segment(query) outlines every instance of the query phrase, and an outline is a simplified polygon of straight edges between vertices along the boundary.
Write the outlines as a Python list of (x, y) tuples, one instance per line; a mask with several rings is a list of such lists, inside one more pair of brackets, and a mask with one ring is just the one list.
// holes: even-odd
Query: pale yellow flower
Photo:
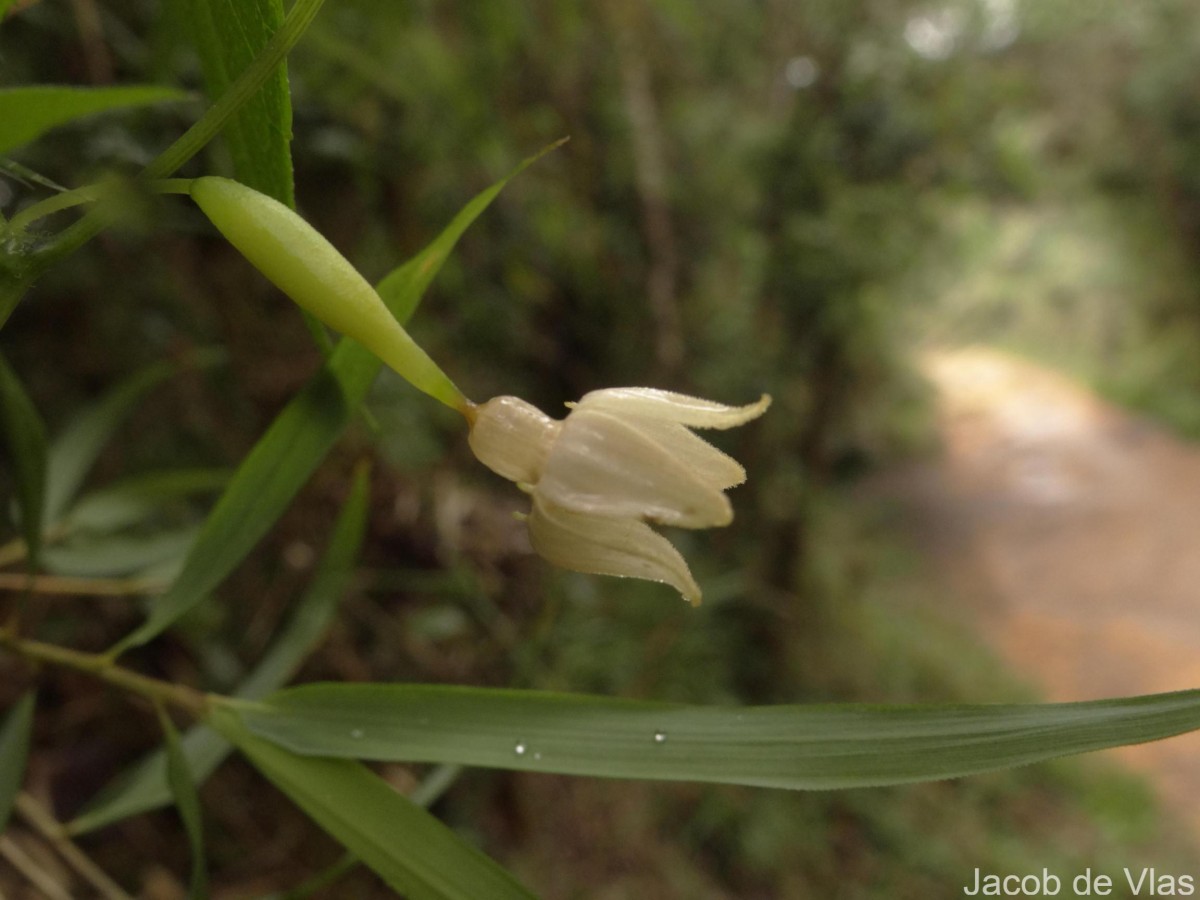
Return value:
[(521, 399), (504, 395), (471, 410), (470, 446), (481, 463), (518, 484), (533, 498), (527, 525), (534, 550), (553, 564), (580, 572), (642, 578), (671, 584), (692, 604), (699, 604), (702, 594), (681, 554), (645, 522), (689, 528), (728, 526), (734, 514), (724, 490), (742, 483), (747, 475), (740, 464), (693, 433), (689, 428), (731, 429), (759, 417), (771, 403), (766, 394), (756, 403), (738, 408), (651, 388), (618, 388), (590, 392), (574, 405), (565, 420), (556, 421)]

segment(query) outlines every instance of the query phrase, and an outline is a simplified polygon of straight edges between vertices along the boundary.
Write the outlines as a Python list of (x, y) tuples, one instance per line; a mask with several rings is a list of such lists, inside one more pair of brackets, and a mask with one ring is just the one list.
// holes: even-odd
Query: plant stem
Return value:
[(9, 230), (15, 234), (23, 231), (35, 221), (62, 210), (97, 200), (101, 193), (101, 185), (89, 185), (57, 194), (23, 209), (12, 218), (9, 224)]
[[(304, 33), (325, 0), (297, 0), (264, 49), (202, 117), (143, 170), (141, 178), (152, 181), (164, 179), (171, 175), (214, 138), (244, 103), (260, 89)], [(93, 210), (57, 236), (53, 243), (38, 251), (30, 263), (14, 274), (10, 282), (0, 285), (0, 328), (4, 324), (24, 293), (44, 272), (87, 242), (104, 228), (108, 222), (100, 210)]]
[(0, 835), (0, 857), (4, 858), (12, 867), (22, 875), (48, 900), (70, 900), (70, 893), (51, 876), (35, 861), (6, 833)]
[(16, 797), (16, 808), (26, 822), (57, 850), (59, 854), (78, 875), (90, 884), (96, 893), (107, 900), (134, 900), (123, 890), (70, 840), (63, 825), (59, 822), (28, 793), (22, 792)]
[(9, 631), (0, 631), (0, 647), (31, 662), (49, 664), (93, 675), (104, 682), (151, 700), (177, 707), (200, 719), (206, 718), (215, 698), (189, 687), (145, 676), (120, 667), (107, 655), (82, 652), (59, 646), (17, 637)]
[(99, 578), (0, 572), (0, 589), (11, 590), (26, 590), (40, 594), (65, 594), (103, 596), (124, 596), (163, 593), (169, 584), (159, 579), (133, 578)]

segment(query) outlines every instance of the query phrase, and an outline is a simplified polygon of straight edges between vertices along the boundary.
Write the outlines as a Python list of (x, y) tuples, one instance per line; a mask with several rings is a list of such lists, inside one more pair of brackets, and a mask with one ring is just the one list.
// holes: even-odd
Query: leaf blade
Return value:
[(220, 708), (213, 713), (213, 723), (259, 771), (316, 822), (394, 888), (414, 900), (473, 900), (484, 897), (494, 900), (527, 900), (533, 896), (497, 863), (464, 842), (437, 819), (400, 794), (358, 762), (298, 756), (248, 732), (230, 712)]
[[(231, 118), (223, 130), (238, 180), (289, 206), (294, 206), (294, 187), (290, 147), (292, 115), (286, 60), (282, 60), (260, 88)], [(200, 58), (208, 95), (215, 100), (223, 96), (242, 72), (262, 53), (270, 39), (281, 27), (284, 18), (281, 0), (192, 0), (184, 5), (189, 32)]]
[(51, 129), (89, 115), (130, 107), (191, 99), (186, 92), (171, 87), (147, 85), (138, 86), (94, 87), (38, 85), (0, 89), (0, 120), (6, 124), (0, 135), (0, 155), (36, 139)]
[[(47, 481), (44, 518), (51, 525), (59, 520), (78, 491), (96, 459), (122, 422), (148, 392), (180, 370), (181, 365), (168, 361), (159, 361), (148, 365), (127, 376), (111, 388), (96, 402), (82, 411), (51, 443), (47, 465)], [(220, 351), (205, 350), (197, 353), (184, 362), (184, 366), (208, 367), (222, 359)]]
[[(287, 682), (323, 636), (352, 577), (364, 537), (369, 507), (369, 477), (366, 465), (357, 468), (348, 497), (336, 519), (325, 551), (311, 581), (277, 640), (233, 694), (241, 699), (259, 699)], [(167, 760), (162, 748), (149, 754), (102, 790), (67, 827), (72, 834), (84, 833), (169, 803), (172, 797), (167, 782)], [(202, 724), (189, 729), (180, 742), (183, 755), (196, 780), (202, 784), (232, 750), (230, 743), (208, 726)]]
[(192, 858), (188, 896), (190, 900), (202, 900), (209, 895), (201, 808), (195, 782), (187, 760), (183, 752), (178, 731), (161, 706), (158, 711), (165, 738), (167, 780), (186, 834)]
[(45, 518), (48, 457), (48, 443), (44, 424), (20, 380), (4, 358), (0, 355), (0, 421), (17, 482), (16, 491), (21, 513), (21, 528), (27, 548), (31, 572), (37, 568), (41, 551), (43, 524)]
[(35, 701), (35, 693), (31, 690), (23, 695), (5, 717), (0, 727), (0, 834), (4, 831), (11, 814), (25, 773), (32, 730)]
[(446, 763), (606, 777), (704, 781), (794, 789), (831, 789), (949, 778), (1167, 737), (1200, 728), (1200, 691), (1065, 704), (926, 706), (817, 705), (731, 708), (690, 706), (584, 695), (423, 685), (314, 684), (278, 692), (259, 704), (239, 708), (238, 714), (253, 733), (298, 753), (375, 760)]

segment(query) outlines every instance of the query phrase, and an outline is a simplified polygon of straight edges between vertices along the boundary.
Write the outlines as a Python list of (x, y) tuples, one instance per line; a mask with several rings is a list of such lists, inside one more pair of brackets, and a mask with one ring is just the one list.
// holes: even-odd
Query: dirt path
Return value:
[[(975, 348), (927, 355), (922, 365), (937, 390), (944, 457), (916, 483), (917, 502), (931, 546), (947, 567), (959, 594), (977, 600), (985, 635), (1021, 674), (1042, 685), (1048, 700), (1076, 700), (1200, 687), (1200, 447), (1186, 445), (1155, 427), (1101, 401), (1085, 389), (1045, 369), (995, 351)], [(1200, 733), (1114, 752), (1150, 776), (1165, 802), (1200, 831)]]

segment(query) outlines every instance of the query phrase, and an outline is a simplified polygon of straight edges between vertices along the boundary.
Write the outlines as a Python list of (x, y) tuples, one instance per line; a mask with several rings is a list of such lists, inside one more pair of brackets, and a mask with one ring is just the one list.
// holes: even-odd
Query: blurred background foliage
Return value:
[[(341, 0), (328, 4), (291, 59), (296, 199), (300, 210), (373, 280), (422, 247), (466, 201), (533, 151), (567, 134), (572, 140), (519, 177), (465, 237), (411, 325), (415, 336), (474, 399), (515, 393), (550, 411), (598, 386), (651, 384), (740, 404), (768, 391), (776, 400), (768, 417), (717, 441), (747, 464), (751, 481), (733, 495), (738, 519), (727, 532), (674, 535), (707, 592), (700, 611), (684, 610), (665, 588), (554, 572), (532, 557), (512, 516), (522, 498), (471, 460), (459, 422), (395, 377), (382, 376), (369, 404), (376, 421), (342, 443), (259, 553), (170, 639), (139, 652), (140, 663), (164, 676), (225, 689), (254, 661), (298, 592), (357, 456), (377, 454), (372, 525), (359, 579), (326, 643), (301, 678), (413, 680), (546, 688), (712, 703), (1014, 699), (1026, 689), (989, 659), (953, 608), (853, 498), (862, 475), (930, 445), (926, 393), (911, 365), (914, 346), (987, 340), (1053, 359), (1188, 433), (1200, 435), (1200, 150), (1199, 9), (1195, 0), (1112, 2), (985, 0), (709, 3)], [(1141, 787), (1097, 766), (1072, 764), (910, 788), (809, 795), (468, 772), (436, 811), (549, 897), (950, 897), (970, 870), (1079, 870), (1175, 852)], [(40, 283), (0, 335), (0, 344), (55, 432), (140, 366), (219, 345), (223, 366), (185, 369), (146, 395), (97, 462), (92, 485), (160, 468), (233, 466), (320, 359), (297, 312), (175, 197), (144, 205)], [(5, 84), (155, 82), (200, 88), (200, 70), (174, 3), (18, 2), (0, 27), (0, 80)], [(236, 762), (204, 787), (216, 888), (236, 897), (289, 884), (337, 859), (338, 851)], [(158, 737), (151, 715), (63, 675), (54, 747), (34, 760), (65, 816)], [(63, 128), (13, 156), (44, 177), (71, 187), (143, 164), (196, 115), (197, 106), (130, 111)], [(140, 817), (88, 838), (84, 846), (109, 871), (159, 897), (185, 868), (186, 846), (168, 812)], [(42, 633), (102, 648), (138, 621), (134, 599), (52, 599), (40, 612)], [(11, 216), (31, 191), (12, 171), (0, 183), (3, 213)], [(204, 493), (173, 498), (163, 514), (178, 529)], [(183, 174), (229, 171), (219, 144)], [(328, 896), (383, 891), (361, 873)], [(115, 735), (103, 726), (114, 713), (141, 721)], [(393, 766), (400, 787), (415, 776)]]

